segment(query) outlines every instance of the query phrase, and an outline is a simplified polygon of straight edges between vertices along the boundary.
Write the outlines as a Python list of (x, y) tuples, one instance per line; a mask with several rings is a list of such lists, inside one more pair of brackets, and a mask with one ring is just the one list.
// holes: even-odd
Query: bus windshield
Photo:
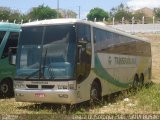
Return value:
[(75, 63), (76, 43), (75, 25), (71, 24), (73, 25), (59, 25), (41, 26), (23, 27), (20, 36), (19, 46), (18, 49), (17, 66), (16, 77), (21, 78), (26, 78), (30, 79), (34, 78), (53, 79), (72, 79), (74, 76)]

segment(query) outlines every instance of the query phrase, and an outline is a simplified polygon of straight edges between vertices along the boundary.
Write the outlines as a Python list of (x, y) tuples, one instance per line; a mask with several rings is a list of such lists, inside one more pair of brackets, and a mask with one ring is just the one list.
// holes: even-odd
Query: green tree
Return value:
[(125, 21), (128, 21), (129, 22), (132, 17), (132, 13), (130, 12), (129, 7), (121, 3), (120, 5), (116, 7), (111, 9), (110, 13), (110, 17), (115, 17), (115, 19), (117, 22), (121, 22), (123, 17), (124, 17)]
[(137, 23), (142, 23), (142, 18), (144, 17), (146, 20), (146, 15), (142, 12), (137, 12), (132, 15), (134, 16)]
[(17, 10), (13, 10), (7, 7), (0, 7), (0, 20), (6, 21), (7, 20), (10, 22), (14, 22), (14, 20), (19, 21), (21, 20), (22, 16), (22, 14)]
[(104, 10), (100, 8), (95, 8), (91, 9), (89, 14), (87, 16), (88, 20), (94, 21), (95, 17), (97, 21), (103, 21), (103, 18), (108, 19), (109, 15), (107, 14), (109, 13)]
[(5, 7), (1, 7), (0, 10), (0, 19), (3, 20), (8, 20), (11, 13), (10, 9)]
[(155, 15), (159, 20), (160, 18), (160, 8), (155, 8), (154, 11)]
[(122, 21), (123, 16), (125, 20), (126, 21), (130, 21), (132, 17), (132, 15), (126, 11), (122, 10), (120, 10), (116, 12), (114, 18), (115, 16), (115, 20), (120, 21), (118, 22)]
[(16, 20), (16, 22), (18, 22), (22, 20), (23, 18), (22, 19), (22, 14), (18, 11), (13, 11), (11, 15), (10, 14), (10, 19), (8, 20), (12, 21)]
[(27, 14), (29, 15), (27, 15), (29, 19), (36, 20), (36, 19), (40, 20), (49, 19), (57, 18), (57, 14), (60, 14), (55, 10), (50, 8), (50, 7), (42, 5), (37, 6), (39, 7), (32, 8), (32, 10)]

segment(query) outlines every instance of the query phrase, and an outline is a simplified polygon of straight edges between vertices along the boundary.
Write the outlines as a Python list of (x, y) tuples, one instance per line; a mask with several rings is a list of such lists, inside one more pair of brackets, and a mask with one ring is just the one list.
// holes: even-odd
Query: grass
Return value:
[(126, 113), (131, 114), (136, 113), (144, 113), (146, 114), (151, 113), (155, 113), (159, 114), (160, 112), (160, 84), (154, 84), (149, 87), (144, 87), (140, 90), (136, 91), (132, 89), (129, 91), (123, 91), (123, 92), (104, 97), (103, 102), (102, 101), (99, 105), (91, 106), (90, 106), (88, 102), (83, 103), (75, 106), (66, 107), (61, 105), (51, 104), (41, 104), (27, 103), (15, 102), (14, 98), (10, 99), (1, 99), (0, 103), (0, 114), (4, 115), (7, 114), (28, 114), (33, 115), (31, 114), (38, 115), (43, 115), (41, 114), (50, 115), (55, 115), (82, 114), (117, 114), (117, 113), (121, 114)]
[(135, 98), (137, 98), (138, 104), (139, 107), (148, 111), (153, 112), (160, 112), (160, 84), (156, 84), (152, 85), (149, 89), (145, 88), (144, 88), (136, 94)]
[(118, 94), (115, 98), (115, 100), (110, 100), (113, 102), (107, 102), (100, 108), (95, 109), (91, 110), (91, 113), (95, 113), (106, 114), (110, 113), (111, 114), (118, 114), (116, 113), (123, 114), (125, 113), (130, 114), (149, 114), (153, 113), (158, 114), (160, 113), (160, 84), (154, 84), (149, 87), (143, 87), (143, 88), (136, 91), (132, 89), (130, 92), (126, 91), (122, 92), (124, 93)]

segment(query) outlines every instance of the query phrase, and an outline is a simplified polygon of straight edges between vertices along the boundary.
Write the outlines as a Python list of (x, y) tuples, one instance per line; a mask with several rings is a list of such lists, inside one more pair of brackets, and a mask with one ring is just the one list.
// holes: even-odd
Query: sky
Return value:
[[(81, 18), (85, 18), (87, 14), (92, 8), (99, 7), (107, 11), (110, 11), (110, 9), (117, 6), (121, 3), (127, 5), (133, 9), (137, 10), (138, 9), (145, 7), (153, 8), (156, 7), (160, 7), (160, 0), (59, 0), (59, 4), (59, 8), (66, 9), (70, 9), (78, 13), (79, 7), (80, 5), (80, 14)], [(18, 10), (23, 13), (26, 13), (30, 11), (32, 7), (36, 7), (39, 5), (43, 5), (41, 4), (47, 5), (52, 8), (57, 8), (57, 2), (58, 0), (0, 0), (0, 6), (3, 7), (9, 7), (12, 9)]]

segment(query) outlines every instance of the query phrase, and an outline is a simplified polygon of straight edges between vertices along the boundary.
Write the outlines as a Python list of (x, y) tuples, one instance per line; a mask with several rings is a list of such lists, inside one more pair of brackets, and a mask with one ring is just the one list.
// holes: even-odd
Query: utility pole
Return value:
[(155, 24), (155, 16), (153, 16), (153, 24)]
[(80, 20), (80, 16), (81, 12), (80, 14), (81, 10), (80, 12), (81, 9), (79, 5), (78, 8), (79, 6), (79, 18)]
[(114, 28), (115, 22), (115, 17), (113, 17), (113, 21), (112, 25)]
[(132, 17), (132, 34), (134, 34), (134, 21), (135, 23), (134, 19), (136, 18)]
[(57, 0), (57, 18), (59, 18), (59, 0)]
[(144, 15), (142, 18), (142, 24), (144, 24)]

